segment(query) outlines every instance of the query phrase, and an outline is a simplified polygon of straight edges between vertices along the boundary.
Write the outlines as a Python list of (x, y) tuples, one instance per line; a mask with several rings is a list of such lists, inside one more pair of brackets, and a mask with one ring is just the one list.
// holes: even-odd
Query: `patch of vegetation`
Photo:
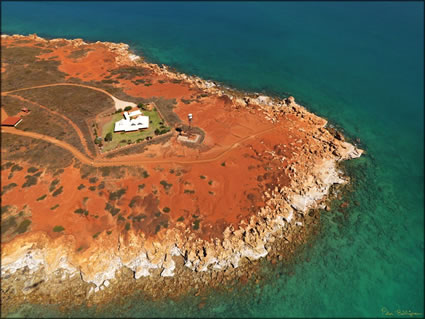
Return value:
[(49, 192), (52, 192), (55, 188), (59, 182), (59, 179), (54, 179), (51, 183), (49, 187)]
[(100, 183), (99, 184), (97, 187), (98, 190), (101, 190), (105, 188), (105, 184), (103, 181)]
[(107, 235), (111, 235), (112, 233), (112, 231), (106, 231)]
[(47, 194), (45, 194), (43, 195), (36, 200), (39, 201), (44, 200), (47, 196)]
[(170, 208), (168, 207), (164, 207), (163, 210), (164, 213), (169, 213), (170, 212)]
[(54, 177), (59, 175), (63, 173), (64, 171), (64, 169), (59, 169), (55, 171), (53, 175)]
[(26, 178), (26, 182), (22, 185), (22, 188), (30, 187), (37, 184), (38, 180), (38, 178), (30, 175), (26, 175), (25, 178)]
[(3, 187), (3, 191), (2, 189), (1, 195), (3, 195), (14, 188), (15, 187), (18, 185), (15, 183), (11, 183)]
[(31, 220), (26, 219), (22, 221), (19, 225), (15, 232), (19, 234), (25, 233), (28, 229), (29, 225), (30, 227), (31, 221)]
[(147, 171), (144, 171), (142, 176), (144, 177), (142, 178), (148, 178), (150, 176)]
[(140, 184), (139, 186), (138, 184), (138, 189), (139, 191), (143, 189), (144, 189), (145, 185), (146, 184)]
[(126, 189), (122, 188), (117, 191), (113, 192), (111, 192), (109, 196), (109, 200), (118, 200), (126, 193)]
[(56, 197), (57, 196), (62, 193), (63, 189), (63, 186), (61, 186), (57, 189), (55, 189), (57, 190), (53, 192), (52, 196)]
[(1, 170), (9, 169), (10, 167), (14, 165), (14, 163), (12, 162), (8, 162), (2, 165), (1, 166)]
[(185, 188), (184, 193), (190, 194), (194, 194), (196, 192), (193, 190), (186, 189)]
[(53, 228), (53, 232), (61, 232), (65, 230), (66, 229), (62, 226), (58, 225)]
[(57, 204), (55, 205), (49, 209), (54, 210), (59, 207), (59, 204)]
[(202, 175), (199, 177), (202, 179), (206, 179), (206, 177)]
[(135, 216), (131, 219), (133, 219), (133, 221), (139, 222), (143, 219), (146, 219), (147, 216), (143, 214), (142, 214)]
[(125, 218), (120, 214), (118, 217), (118, 222), (125, 221)]
[(193, 230), (198, 230), (199, 228), (200, 221), (201, 220), (197, 219), (193, 222), (192, 226), (193, 224)]
[(89, 212), (87, 210), (80, 208), (77, 209), (73, 212), (80, 215), (83, 215), (88, 216)]
[(86, 187), (85, 186), (84, 184), (80, 184), (77, 188), (79, 190), (80, 190)]
[(68, 151), (51, 143), (23, 136), (18, 136), (14, 134), (3, 133), (0, 135), (2, 148), (2, 161), (16, 161), (23, 160), (32, 165), (45, 167), (49, 170), (53, 171), (57, 169), (66, 167), (72, 164), (73, 160), (73, 155)]
[[(31, 104), (31, 112), (25, 116), (25, 118), (16, 129), (25, 131), (29, 131), (53, 137), (59, 140), (62, 140), (73, 146), (83, 153), (88, 155), (81, 143), (80, 137), (79, 136), (72, 125), (66, 120), (57, 114), (55, 114), (39, 105), (32, 102), (34, 100), (29, 100), (25, 103)], [(15, 103), (17, 107), (22, 105), (22, 101), (12, 96), (2, 97), (2, 102), (8, 102), (8, 108), (13, 108)]]
[(109, 211), (112, 216), (114, 216), (120, 212), (120, 208), (117, 208), (112, 205), (108, 202), (107, 201), (105, 208), (105, 210)]
[[(64, 115), (77, 125), (86, 141), (87, 146), (91, 154), (88, 155), (96, 155), (96, 150), (91, 135), (89, 126), (86, 120), (94, 118), (98, 114), (109, 109), (113, 109), (113, 101), (105, 94), (88, 88), (73, 86), (53, 86), (17, 92), (18, 95), (38, 103), (54, 111)], [(63, 139), (67, 140), (67, 133), (73, 131), (72, 127), (64, 131)], [(39, 122), (48, 122), (47, 126), (54, 122), (44, 120)], [(69, 124), (64, 120), (67, 125), (69, 128)], [(55, 137), (60, 136), (56, 133)], [(56, 116), (58, 120), (62, 119)], [(32, 111), (27, 117), (31, 115)], [(23, 121), (23, 124), (27, 121)]]
[(161, 212), (157, 211), (159, 212), (157, 212), (153, 215), (155, 215), (155, 217), (160, 217), (161, 216)]
[(24, 168), (22, 167), (18, 164), (16, 164), (12, 166), (11, 172), (18, 171), (20, 171)]
[(39, 170), (37, 169), (39, 168), (33, 167), (29, 167), (27, 170), (28, 173), (34, 173)]
[(146, 76), (151, 74), (151, 71), (147, 68), (133, 66), (130, 66), (126, 67), (122, 67), (115, 69), (109, 72), (113, 75), (118, 75), (117, 78), (120, 79), (132, 80), (136, 77), (141, 77)]
[(179, 222), (183, 222), (184, 221), (184, 217), (182, 216), (178, 218), (177, 221)]
[(207, 183), (210, 185), (214, 184), (213, 183), (213, 181), (211, 180)]
[(96, 190), (96, 186), (90, 186), (88, 189), (91, 191), (95, 191)]
[(130, 224), (128, 221), (125, 225), (125, 229), (127, 232), (130, 228)]
[(214, 195), (214, 192), (210, 191), (209, 192), (210, 195)]
[(164, 188), (167, 192), (172, 186), (172, 185), (171, 183), (167, 183), (165, 180), (161, 180), (160, 183)]
[(10, 229), (12, 229), (17, 226), (16, 219), (17, 218), (13, 216), (9, 216), (8, 218), (3, 221), (2, 219), (1, 228), (1, 234), (5, 233)]
[(47, 50), (39, 47), (21, 46), (2, 46), (1, 50), (2, 54), (2, 63), (8, 63), (7, 71), (2, 74), (1, 88), (2, 92), (21, 88), (53, 83), (64, 82), (66, 74), (57, 70), (60, 63), (59, 61), (51, 61), (38, 59), (37, 56), (44, 53), (51, 52), (51, 50)]
[(1, 215), (8, 213), (12, 206), (8, 205), (3, 205), (5, 206), (1, 206)]
[(67, 58), (74, 59), (78, 59), (86, 56), (88, 52), (93, 51), (90, 49), (77, 49), (79, 50), (72, 51), (67, 57)]
[(157, 225), (155, 229), (155, 234), (156, 234), (160, 231), (161, 225)]
[(93, 237), (95, 240), (101, 233), (102, 232), (98, 232), (94, 234)]
[(89, 179), (89, 182), (91, 183), (95, 183), (99, 180), (98, 179), (97, 177), (93, 177)]
[(225, 167), (227, 165), (225, 164), (227, 163), (223, 162), (222, 161), (221, 166)]
[(181, 98), (181, 101), (185, 104), (189, 104), (194, 100), (189, 99), (185, 99)]

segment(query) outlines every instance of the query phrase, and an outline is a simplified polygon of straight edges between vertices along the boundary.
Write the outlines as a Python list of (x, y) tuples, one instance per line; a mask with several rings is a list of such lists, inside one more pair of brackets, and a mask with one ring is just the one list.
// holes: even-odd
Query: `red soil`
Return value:
[[(234, 108), (229, 100), (215, 96), (201, 97), (200, 102), (182, 103), (181, 98), (190, 99), (201, 92), (197, 89), (190, 88), (187, 84), (159, 83), (165, 77), (152, 74), (143, 78), (150, 79), (152, 86), (137, 85), (127, 80), (120, 80), (119, 86), (129, 95), (146, 98), (157, 96), (176, 99), (178, 103), (174, 111), (185, 123), (188, 112), (193, 114), (193, 124), (205, 132), (204, 145), (208, 147), (203, 151), (186, 147), (177, 142), (175, 137), (163, 145), (150, 145), (145, 153), (106, 160), (95, 158), (94, 166), (104, 166), (113, 164), (142, 166), (151, 175), (145, 179), (139, 176), (128, 176), (119, 180), (105, 178), (106, 186), (103, 191), (90, 191), (87, 179), (81, 179), (79, 169), (68, 167), (60, 177), (63, 193), (56, 197), (48, 196), (45, 200), (37, 201), (39, 197), (47, 193), (49, 185), (54, 178), (46, 173), (38, 184), (27, 189), (23, 200), (20, 186), (25, 181), (26, 169), (16, 173), (12, 180), (19, 185), (2, 197), (3, 205), (16, 205), (20, 208), (27, 203), (32, 211), (32, 231), (43, 231), (54, 237), (59, 235), (52, 231), (54, 226), (61, 225), (65, 228), (64, 234), (72, 234), (77, 241), (76, 247), (87, 247), (95, 240), (92, 235), (102, 231), (122, 231), (126, 222), (130, 222), (129, 216), (146, 215), (143, 222), (134, 222), (131, 226), (150, 236), (154, 235), (159, 223), (168, 222), (168, 227), (175, 227), (178, 219), (184, 216), (183, 226), (192, 228), (195, 233), (204, 239), (220, 238), (224, 229), (231, 223), (236, 227), (241, 220), (246, 219), (264, 205), (262, 195), (269, 187), (289, 185), (289, 181), (283, 170), (290, 160), (301, 135), (299, 128), (309, 129), (308, 124), (294, 117), (290, 121), (283, 119), (277, 124), (271, 124), (257, 108)], [(116, 68), (115, 55), (102, 44), (90, 44), (84, 48), (91, 49), (86, 56), (78, 59), (69, 58), (70, 53), (79, 49), (69, 45), (55, 47), (53, 43), (47, 45), (52, 51), (39, 57), (45, 59), (55, 57), (61, 62), (59, 69), (68, 74), (68, 78), (77, 77), (85, 81), (105, 79), (111, 69)], [(125, 218), (125, 222), (117, 222), (117, 216), (113, 217), (105, 208), (110, 192), (120, 188), (126, 189), (126, 194), (114, 204), (121, 209), (120, 214)], [(276, 145), (287, 145), (279, 155), (287, 157), (284, 162), (272, 160), (267, 151), (273, 151)], [(88, 216), (73, 213), (78, 207), (90, 211)], [(166, 207), (171, 208), (168, 213), (163, 212), (158, 218), (155, 214)], [(161, 181), (173, 185), (166, 191)], [(194, 229), (196, 220), (200, 220), (199, 230)], [(81, 183), (87, 186), (81, 190), (76, 189)], [(131, 209), (128, 205), (135, 198), (135, 204)], [(61, 205), (55, 210), (49, 209), (56, 204)], [(175, 174), (180, 170), (185, 171), (179, 177)], [(8, 171), (2, 171), (2, 178), (8, 175)], [(140, 184), (146, 184), (142, 190), (137, 189)], [(13, 41), (8, 39), (4, 45), (10, 45)], [(36, 41), (22, 45), (34, 45)]]

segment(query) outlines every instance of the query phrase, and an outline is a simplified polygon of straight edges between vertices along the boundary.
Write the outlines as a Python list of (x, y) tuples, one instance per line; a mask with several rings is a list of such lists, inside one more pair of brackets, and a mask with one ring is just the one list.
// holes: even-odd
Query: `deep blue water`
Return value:
[[(349, 200), (359, 202), (360, 206), (350, 205), (346, 219), (337, 210), (322, 215), (323, 231), (311, 248), (303, 252), (294, 266), (282, 265), (269, 272), (270, 279), (282, 271), (279, 267), (292, 267), (294, 275), (285, 275), (243, 293), (244, 288), (232, 292), (211, 294), (204, 308), (198, 310), (199, 299), (189, 296), (179, 302), (167, 301), (151, 303), (136, 295), (126, 308), (112, 307), (102, 314), (112, 316), (293, 316), (382, 316), (382, 306), (390, 311), (403, 310), (424, 313), (424, 91), (424, 33), (424, 2), (178, 2), (55, 2), (2, 2), (2, 33), (36, 34), (41, 36), (73, 38), (130, 43), (133, 50), (146, 56), (150, 61), (170, 65), (183, 72), (222, 82), (241, 89), (283, 96), (290, 94), (313, 111), (343, 129), (348, 136), (360, 139), (367, 152), (365, 156), (346, 165), (354, 178), (355, 191)], [(54, 309), (31, 307), (20, 313), (42, 316), (55, 315)], [(81, 309), (69, 315), (77, 316), (93, 314), (91, 309)]]

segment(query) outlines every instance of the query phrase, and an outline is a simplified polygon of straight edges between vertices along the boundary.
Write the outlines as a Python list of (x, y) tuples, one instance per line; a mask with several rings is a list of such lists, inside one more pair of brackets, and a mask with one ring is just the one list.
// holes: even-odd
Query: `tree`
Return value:
[(136, 106), (139, 106), (137, 107), (143, 110), (146, 110), (145, 107), (146, 106), (142, 103), (140, 103)]
[(120, 107), (115, 113), (121, 113), (123, 111)]
[(108, 133), (107, 133), (104, 140), (107, 141), (112, 141), (112, 133), (110, 132)]
[(102, 140), (102, 138), (97, 136), (94, 141), (95, 144), (101, 144)]
[(126, 106), (124, 109), (124, 111), (129, 111), (133, 108), (130, 106)]
[(160, 130), (158, 129), (159, 128), (155, 129), (154, 133), (156, 134), (154, 135), (159, 135), (160, 134)]

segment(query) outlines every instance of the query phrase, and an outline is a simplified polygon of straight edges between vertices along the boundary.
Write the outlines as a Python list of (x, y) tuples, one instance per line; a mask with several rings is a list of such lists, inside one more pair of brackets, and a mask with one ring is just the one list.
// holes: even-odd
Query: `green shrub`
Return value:
[(65, 230), (64, 227), (63, 227), (59, 225), (57, 227), (56, 225), (53, 229), (53, 232), (61, 232)]
[(133, 108), (130, 106), (126, 106), (124, 109), (124, 111), (129, 111)]
[(182, 216), (178, 218), (177, 221), (179, 222), (183, 222), (184, 221), (184, 217)]
[(92, 184), (97, 182), (98, 180), (98, 178), (97, 177), (93, 177), (89, 179), (89, 182), (92, 183)]
[(202, 179), (206, 179), (206, 177), (202, 175), (199, 177)]
[(15, 164), (12, 168), (11, 170), (12, 172), (16, 171), (20, 171), (24, 168), (22, 167), (17, 164)]
[(108, 133), (107, 133), (104, 139), (106, 141), (112, 141), (113, 137), (111, 132), (110, 132)]
[(15, 183), (11, 183), (3, 187), (3, 191), (2, 189), (1, 195), (5, 194), (7, 192), (17, 186), (17, 184)]
[(38, 169), (34, 167), (29, 167), (31, 168), (28, 168), (27, 172), (29, 173), (33, 173), (37, 171), (38, 171)]
[(62, 186), (56, 190), (57, 191), (53, 192), (52, 196), (56, 197), (57, 195), (61, 194), (63, 190), (63, 186)]
[(88, 189), (91, 191), (95, 191), (96, 190), (96, 186), (92, 185), (94, 186), (90, 186)]
[(23, 188), (30, 187), (37, 184), (38, 178), (30, 175), (25, 176), (26, 180), (27, 179), (25, 183), (22, 186)]
[(52, 181), (49, 187), (49, 192), (52, 192), (55, 188), (58, 183), (59, 183), (59, 179), (56, 179)]
[(80, 184), (77, 188), (79, 190), (80, 190), (86, 187), (85, 186), (84, 184)]
[(127, 222), (125, 225), (125, 229), (127, 232), (130, 228), (130, 223)]
[(165, 190), (169, 190), (172, 186), (173, 185), (168, 183), (164, 180), (161, 180), (160, 183), (164, 188)]
[(89, 212), (87, 210), (80, 208), (79, 208), (75, 210), (74, 213), (82, 215), (88, 216)]
[(25, 219), (25, 220), (21, 222), (15, 232), (19, 234), (25, 233), (26, 232), (28, 228), (31, 223), (31, 220)]
[(57, 204), (55, 205), (49, 209), (54, 210), (59, 207), (59, 204)]
[(213, 181), (211, 180), (207, 183), (210, 185), (214, 184), (213, 183)]
[(199, 228), (200, 220), (196, 219), (193, 223), (193, 228), (194, 230), (198, 230)]
[(186, 189), (185, 191), (184, 189), (184, 193), (193, 194), (196, 192), (194, 190), (190, 190)]
[(109, 200), (117, 200), (121, 198), (126, 192), (126, 189), (122, 188), (117, 191), (113, 192), (111, 192), (109, 196)]
[(101, 232), (98, 232), (94, 234), (93, 237), (95, 239), (99, 236)]
[(45, 194), (43, 195), (36, 200), (39, 201), (44, 200), (47, 196), (47, 194)]
[(170, 208), (168, 207), (164, 207), (163, 210), (164, 213), (166, 213), (170, 212)]

